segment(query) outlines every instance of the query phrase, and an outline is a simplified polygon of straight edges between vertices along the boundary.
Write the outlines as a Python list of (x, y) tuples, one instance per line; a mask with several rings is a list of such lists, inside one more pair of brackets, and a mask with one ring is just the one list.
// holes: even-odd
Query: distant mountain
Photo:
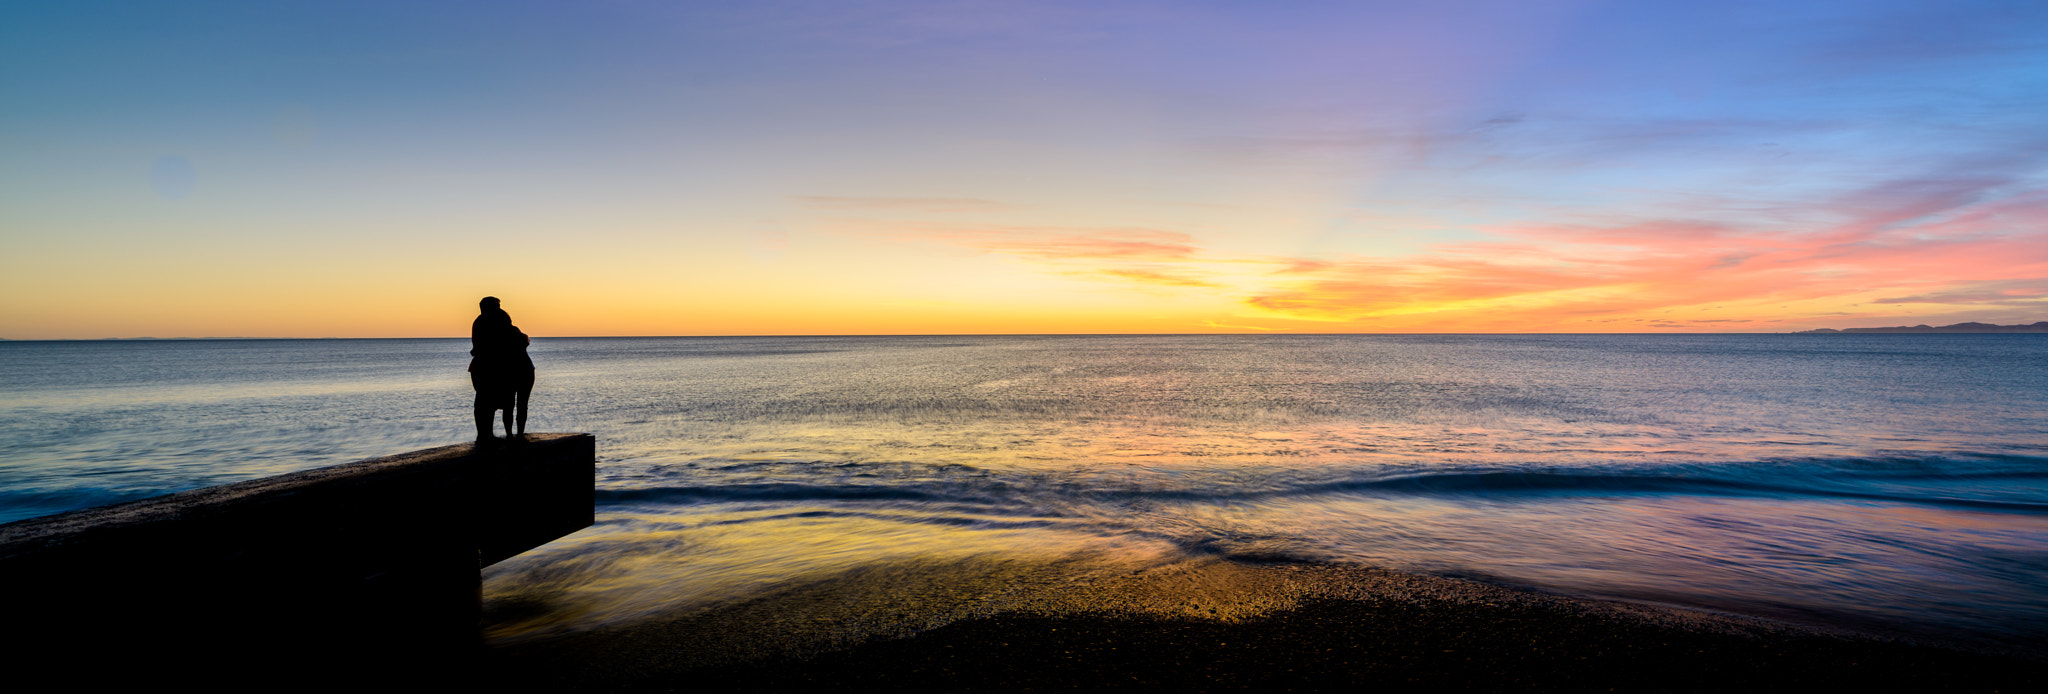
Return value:
[(1971, 322), (1935, 327), (1926, 325), (1866, 328), (1830, 329), (1825, 328), (1798, 332), (1805, 334), (1826, 333), (2048, 333), (2048, 320), (2028, 325), (1999, 325)]

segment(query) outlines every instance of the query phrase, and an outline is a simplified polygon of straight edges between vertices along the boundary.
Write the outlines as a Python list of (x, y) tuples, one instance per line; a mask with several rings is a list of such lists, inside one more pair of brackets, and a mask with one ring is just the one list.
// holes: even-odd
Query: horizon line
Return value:
[[(1279, 332), (1101, 333), (849, 333), (651, 335), (575, 335), (533, 336), (534, 340), (551, 339), (667, 339), (690, 338), (814, 338), (837, 337), (873, 338), (878, 337), (1134, 337), (1157, 336), (1295, 336), (1494, 335), (1781, 335), (1814, 333), (1815, 329), (1789, 331), (1722, 331), (1588, 332), (1557, 331), (1489, 332)], [(0, 338), (0, 342), (122, 342), (316, 340), (421, 340), (470, 339), (459, 335), (455, 336), (303, 337), (281, 336), (137, 337), (68, 338)], [(1848, 334), (1922, 334), (1918, 333), (1843, 333)], [(2029, 334), (2025, 333), (1981, 333), (1986, 334)], [(1974, 334), (1970, 333), (1931, 333), (1936, 334)]]

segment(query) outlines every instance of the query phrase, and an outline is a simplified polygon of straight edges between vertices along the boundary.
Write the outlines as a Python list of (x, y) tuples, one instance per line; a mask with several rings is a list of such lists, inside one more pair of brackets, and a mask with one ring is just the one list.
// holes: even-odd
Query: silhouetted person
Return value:
[(499, 299), (485, 296), (480, 302), (480, 314), (472, 323), (472, 360), (469, 370), (476, 393), (475, 414), (479, 445), (493, 444), (493, 421), (495, 412), (502, 410), (507, 437), (523, 435), (527, 402), (534, 380), (534, 367), (525, 352), (529, 339), (512, 324), (510, 316), (499, 307)]
[(516, 412), (516, 436), (524, 437), (530, 397), (535, 380), (535, 368), (526, 350), (530, 343), (530, 338), (515, 326), (509, 326), (511, 336), (508, 340), (508, 344), (516, 344), (516, 353), (509, 365), (509, 384), (512, 390)]

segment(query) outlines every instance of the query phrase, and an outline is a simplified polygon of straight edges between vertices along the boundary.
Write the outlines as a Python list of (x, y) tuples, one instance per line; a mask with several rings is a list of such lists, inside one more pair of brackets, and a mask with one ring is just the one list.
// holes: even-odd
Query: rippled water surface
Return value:
[[(600, 437), (599, 526), (490, 569), (488, 590), (544, 606), (500, 626), (506, 639), (628, 621), (888, 562), (936, 562), (965, 557), (1095, 557), (1142, 565), (1205, 556), (1339, 560), (1807, 620), (1889, 625), (2039, 645), (2048, 638), (2048, 337), (2031, 335), (1268, 336), (537, 339), (536, 431), (592, 431)], [(0, 520), (12, 520), (465, 440), (470, 434), (465, 340), (0, 342)]]

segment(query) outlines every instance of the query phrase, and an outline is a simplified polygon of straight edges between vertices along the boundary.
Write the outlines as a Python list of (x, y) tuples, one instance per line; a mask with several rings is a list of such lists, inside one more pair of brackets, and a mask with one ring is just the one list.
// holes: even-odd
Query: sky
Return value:
[(1039, 333), (1785, 332), (1809, 328), (2048, 321), (2048, 2), (1567, 1), (960, 1), (117, 3), (0, 4), (0, 338), (461, 336), (487, 294), (534, 336)]

